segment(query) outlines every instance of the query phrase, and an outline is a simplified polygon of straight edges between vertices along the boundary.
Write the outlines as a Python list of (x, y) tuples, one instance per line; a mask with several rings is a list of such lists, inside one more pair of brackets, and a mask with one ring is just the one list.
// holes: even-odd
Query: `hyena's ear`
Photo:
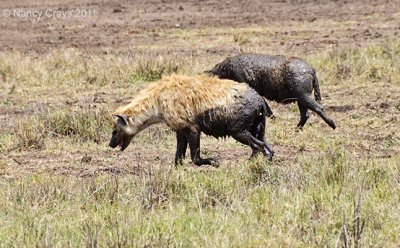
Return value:
[(125, 115), (115, 115), (113, 116), (117, 117), (117, 125), (123, 127), (127, 126), (128, 124), (128, 117)]

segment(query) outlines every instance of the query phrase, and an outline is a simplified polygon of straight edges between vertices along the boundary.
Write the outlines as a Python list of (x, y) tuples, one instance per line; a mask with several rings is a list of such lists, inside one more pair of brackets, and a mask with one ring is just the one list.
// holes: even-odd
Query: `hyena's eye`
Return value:
[(115, 130), (113, 130), (112, 135), (117, 135), (117, 131)]

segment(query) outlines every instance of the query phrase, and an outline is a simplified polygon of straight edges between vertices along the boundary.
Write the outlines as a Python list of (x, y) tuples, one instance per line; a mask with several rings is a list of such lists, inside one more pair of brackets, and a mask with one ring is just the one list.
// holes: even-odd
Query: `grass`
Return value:
[(157, 61), (152, 60), (148, 61), (143, 61), (145, 62), (139, 61), (139, 62), (136, 69), (136, 73), (134, 77), (135, 80), (151, 81), (155, 81), (156, 80), (161, 79), (162, 75), (169, 75), (175, 73), (177, 73), (181, 65), (180, 65), (175, 61), (176, 62), (171, 61), (159, 60)]
[[(96, 244), (108, 246), (193, 246), (264, 246), (270, 244), (289, 246), (330, 246), (344, 243), (343, 227), (348, 228), (348, 242), (357, 240), (350, 234), (355, 230), (356, 217), (364, 224), (362, 233), (357, 241), (366, 246), (384, 246), (397, 244), (399, 231), (398, 200), (398, 166), (393, 158), (384, 168), (378, 161), (364, 162), (352, 160), (348, 154), (344, 154), (339, 161), (323, 159), (325, 163), (301, 172), (301, 180), (292, 181), (288, 168), (258, 162), (239, 164), (205, 173), (194, 169), (177, 169), (164, 165), (155, 164), (138, 172), (138, 176), (103, 176), (92, 178), (57, 177), (45, 175), (35, 175), (15, 181), (2, 182), (0, 195), (2, 211), (0, 217), (3, 221), (0, 236), (4, 245), (23, 244), (35, 246), (92, 246)], [(357, 214), (354, 204), (362, 196)], [(315, 161), (304, 159), (301, 163), (315, 163)], [(253, 169), (258, 166), (263, 168)]]
[[(140, 56), (129, 54), (88, 54), (75, 50), (51, 53), (41, 58), (4, 53), (0, 57), (0, 117), (0, 246), (58, 247), (73, 246), (113, 246), (242, 247), (286, 246), (295, 247), (394, 247), (399, 245), (400, 221), (399, 195), (400, 172), (399, 160), (400, 138), (397, 131), (399, 123), (399, 64), (400, 46), (397, 40), (385, 43), (361, 48), (340, 48), (305, 56), (318, 72), (325, 110), (338, 124), (338, 130), (332, 131), (313, 113), (303, 131), (299, 132), (294, 128), (299, 118), (296, 105), (284, 106), (270, 103), (278, 118), (267, 123), (267, 138), (276, 152), (275, 162), (269, 163), (260, 158), (247, 162), (250, 151), (232, 140), (218, 141), (208, 137), (202, 137), (203, 153), (212, 156), (218, 154), (222, 163), (220, 168), (196, 168), (186, 163), (178, 169), (172, 166), (175, 143), (174, 133), (162, 126), (151, 127), (135, 138), (133, 144), (123, 153), (106, 148), (111, 129), (110, 111), (126, 102), (147, 82), (173, 72), (194, 74), (209, 68), (209, 64), (223, 59), (217, 54), (210, 57)], [(236, 42), (241, 43), (245, 37), (238, 36)]]
[(8, 129), (9, 134), (15, 137), (14, 147), (9, 148), (22, 150), (31, 149), (43, 149), (46, 142), (53, 142), (58, 139), (68, 138), (67, 137), (75, 139), (76, 142), (93, 142), (99, 144), (105, 137), (103, 136), (107, 131), (111, 129), (111, 114), (105, 110), (89, 109), (77, 109), (73, 110), (64, 108), (59, 109), (52, 109), (40, 110), (32, 115), (21, 118), (16, 125)]
[(322, 72), (323, 76), (322, 80), (326, 77), (329, 81), (338, 83), (344, 80), (351, 80), (355, 83), (362, 84), (367, 82), (372, 83), (385, 82), (399, 84), (400, 82), (400, 76), (398, 72), (400, 69), (399, 61), (400, 53), (400, 44), (396, 42), (387, 41), (379, 46), (371, 46), (361, 49), (350, 48), (338, 49), (333, 50), (311, 57), (309, 62), (321, 70), (317, 72)]

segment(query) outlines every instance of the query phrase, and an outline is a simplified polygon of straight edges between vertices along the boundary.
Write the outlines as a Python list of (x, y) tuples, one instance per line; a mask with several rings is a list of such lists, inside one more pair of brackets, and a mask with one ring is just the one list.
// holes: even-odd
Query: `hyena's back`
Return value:
[(164, 83), (163, 92), (160, 92), (160, 108), (165, 118), (165, 122), (175, 130), (179, 130), (187, 128), (198, 128), (206, 134), (218, 137), (230, 135), (247, 125), (245, 122), (251, 117), (264, 114), (264, 102), (263, 98), (246, 84), (242, 84), (229, 80), (223, 80), (212, 77), (201, 75), (194, 77), (174, 76), (164, 78), (163, 85)]

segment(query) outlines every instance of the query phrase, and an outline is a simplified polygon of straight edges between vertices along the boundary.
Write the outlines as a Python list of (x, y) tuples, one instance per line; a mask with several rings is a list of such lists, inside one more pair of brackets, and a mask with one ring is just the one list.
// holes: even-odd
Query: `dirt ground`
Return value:
[[(247, 1), (219, 1), (215, 0), (168, 1), (164, 0), (140, 1), (59, 0), (41, 1), (5, 0), (0, 2), (0, 9), (2, 13), (0, 20), (0, 51), (12, 51), (45, 53), (52, 49), (74, 47), (91, 51), (119, 51), (146, 46), (163, 47), (175, 51), (205, 53), (213, 52), (226, 54), (238, 49), (229, 42), (225, 45), (221, 45), (208, 47), (205, 43), (211, 43), (219, 37), (229, 41), (233, 38), (226, 34), (228, 29), (232, 28), (244, 31), (251, 38), (260, 38), (251, 45), (261, 50), (284, 52), (319, 50), (334, 46), (355, 45), (378, 42), (389, 38), (400, 37), (400, 1), (376, 1), (372, 0), (350, 1), (307, 0)], [(203, 41), (199, 44), (175, 43), (177, 39), (190, 39)], [(42, 13), (41, 18), (27, 15), (29, 11), (37, 11)], [(212, 28), (218, 32), (206, 32)], [(177, 32), (182, 34), (188, 35), (174, 36)]]
[[(227, 56), (241, 50), (268, 53), (301, 54), (313, 53), (334, 47), (363, 46), (400, 38), (400, 1), (377, 1), (371, 0), (351, 1), (300, 0), (256, 1), (226, 1), (212, 0), (170, 1), (162, 0), (142, 1), (62, 0), (39, 1), (5, 0), (0, 2), (0, 52), (26, 54), (39, 56), (55, 49), (74, 48), (95, 53), (122, 53), (129, 51), (145, 54), (150, 53), (166, 54), (170, 53), (193, 54), (204, 57), (213, 54)], [(50, 150), (43, 153), (29, 152), (14, 153), (6, 158), (14, 164), (13, 173), (3, 172), (7, 176), (20, 175), (28, 173), (50, 173), (89, 176), (104, 172), (121, 173), (135, 173), (136, 166), (157, 161), (172, 163), (174, 142), (170, 140), (166, 146), (151, 150), (158, 142), (153, 141), (131, 153), (118, 154), (105, 148), (86, 159), (86, 155), (78, 151), (63, 151), (53, 154)], [(376, 99), (372, 101), (360, 97), (363, 101), (354, 105), (343, 97), (341, 102), (335, 102), (334, 98), (349, 93), (352, 89), (340, 89), (331, 86), (332, 92), (329, 97), (327, 87), (323, 90), (326, 109), (337, 120), (357, 113), (374, 111), (383, 112), (390, 107), (390, 115), (395, 115), (395, 99), (391, 99), (387, 102)], [(234, 141), (206, 141), (212, 148), (209, 152), (220, 152), (220, 157), (225, 160), (224, 165), (246, 159), (250, 152), (233, 146)], [(298, 153), (314, 155), (318, 152), (306, 149), (299, 151), (296, 147), (278, 143), (273, 146), (280, 154), (276, 161), (290, 163), (294, 159), (292, 154)], [(371, 154), (369, 145), (380, 143), (376, 135), (363, 134), (365, 139), (371, 140), (367, 148), (361, 146), (354, 150), (356, 154), (367, 155)], [(0, 127), (10, 118), (21, 113), (9, 111), (8, 107), (0, 106)], [(390, 157), (394, 150), (380, 150), (374, 157)], [(22, 16), (33, 11), (42, 12), (42, 17)], [(295, 113), (287, 125), (294, 127), (298, 118)], [(314, 115), (309, 122), (315, 124), (323, 121)], [(85, 92), (88, 101), (99, 92)], [(279, 113), (279, 105), (272, 103), (271, 107)], [(113, 98), (110, 93), (104, 93), (107, 101)], [(110, 166), (109, 157), (115, 157), (114, 164)], [(335, 133), (325, 134), (334, 138)], [(28, 104), (40, 104), (37, 100)], [(387, 137), (382, 134), (381, 139)], [(82, 166), (77, 168), (76, 163)]]

